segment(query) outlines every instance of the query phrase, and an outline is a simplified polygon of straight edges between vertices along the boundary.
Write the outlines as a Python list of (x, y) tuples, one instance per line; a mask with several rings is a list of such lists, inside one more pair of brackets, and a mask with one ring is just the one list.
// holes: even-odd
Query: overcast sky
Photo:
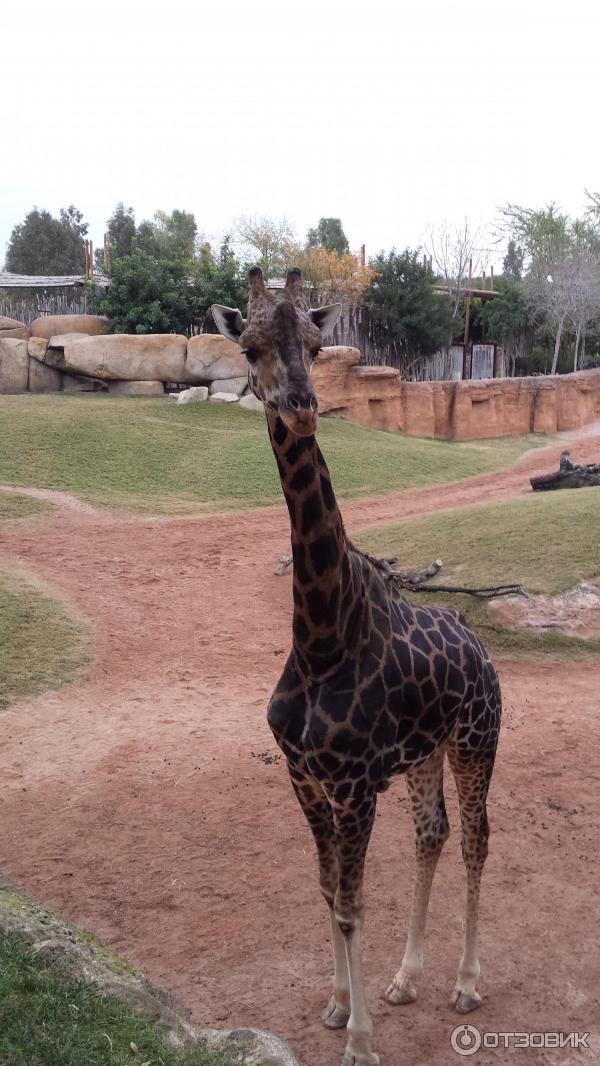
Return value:
[(207, 2), (104, 0), (100, 3), (11, 1), (2, 5), (0, 28), (3, 127), (0, 166), (0, 262), (12, 228), (34, 205), (55, 212), (72, 202), (85, 214), (95, 245), (101, 243), (106, 220), (118, 199), (134, 207), (138, 221), (160, 208), (193, 210), (200, 230), (215, 239), (241, 214), (289, 217), (301, 235), (322, 216), (340, 216), (353, 249), (365, 242), (368, 256), (383, 248), (419, 245), (429, 225), (469, 218), (476, 224), (491, 222), (507, 200), (537, 207), (553, 199), (572, 214), (583, 211), (585, 188), (600, 190), (600, 16), (597, 2), (538, 0), (413, 0), (359, 0)]

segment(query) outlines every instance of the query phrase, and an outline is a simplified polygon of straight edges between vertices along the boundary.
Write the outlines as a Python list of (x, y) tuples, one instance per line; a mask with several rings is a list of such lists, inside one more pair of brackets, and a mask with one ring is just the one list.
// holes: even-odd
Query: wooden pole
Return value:
[(470, 321), (470, 309), (472, 297), (470, 291), (465, 298), (465, 324), (463, 350), (463, 380), (467, 379), (467, 361), (469, 345)]
[(89, 277), (92, 281), (94, 272), (93, 251), (93, 244), (90, 239), (89, 246), (90, 250), (89, 254), (90, 268), (90, 272)]
[(490, 269), (491, 289), (493, 290), (494, 286), (494, 270), (492, 265)]

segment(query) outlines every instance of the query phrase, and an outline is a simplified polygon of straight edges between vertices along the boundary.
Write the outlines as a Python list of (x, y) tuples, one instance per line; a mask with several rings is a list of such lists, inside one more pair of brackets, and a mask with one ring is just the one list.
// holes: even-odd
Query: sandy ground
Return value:
[[(273, 564), (289, 543), (284, 507), (196, 519), (122, 518), (50, 493), (56, 505), (49, 515), (2, 524), (0, 560), (18, 561), (74, 602), (92, 623), (94, 656), (84, 680), (55, 693), (17, 704), (2, 714), (0, 869), (73, 921), (89, 928), (188, 1006), (197, 1025), (255, 1025), (275, 1031), (289, 1041), (303, 1066), (338, 1063), (345, 1035), (324, 1030), (318, 1016), (329, 994), (330, 960), (327, 917), (318, 890), (312, 843), (265, 720), (265, 707), (290, 643), (291, 578), (273, 576)], [(600, 970), (598, 826), (600, 822), (600, 664), (592, 659), (576, 663), (499, 663), (505, 697), (505, 724), (490, 801), (492, 839), (482, 898), (481, 947), (483, 1006), (467, 1020), (485, 1031), (591, 1031), (592, 1052), (481, 1049), (471, 1061), (481, 1066), (507, 1062), (561, 1065), (600, 1060)], [(416, 1005), (392, 1009), (380, 997), (401, 959), (413, 870), (413, 835), (402, 779), (381, 798), (367, 869), (366, 974), (381, 1064), (445, 1066), (462, 1060), (450, 1049), (450, 1031), (464, 1021), (446, 1006), (459, 957), (464, 903), (464, 879), (457, 831), (446, 846), (434, 887), (428, 928), (426, 970)], [(561, 445), (528, 454), (509, 470), (455, 484), (342, 505), (348, 532), (408, 515), (515, 495), (528, 489), (528, 475), (555, 469)], [(598, 458), (600, 427), (570, 446), (576, 462)], [(451, 824), (459, 824), (452, 782), (447, 787)]]

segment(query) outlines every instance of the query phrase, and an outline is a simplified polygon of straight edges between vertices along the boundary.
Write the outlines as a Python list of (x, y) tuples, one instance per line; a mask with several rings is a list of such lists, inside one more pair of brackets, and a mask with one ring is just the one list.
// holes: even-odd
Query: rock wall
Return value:
[[(397, 369), (380, 366), (359, 366), (360, 352), (356, 347), (334, 346), (323, 348), (312, 371), (321, 412), (387, 431), (448, 440), (464, 440), (528, 432), (548, 433), (579, 428), (600, 418), (600, 369), (552, 377), (452, 381), (410, 382), (401, 380)], [(12, 319), (0, 319), (0, 392), (102, 390), (124, 395), (162, 395), (166, 381), (192, 385), (195, 401), (207, 386), (210, 399), (245, 400), (247, 365), (238, 345), (219, 335), (204, 334), (189, 339), (175, 335), (102, 335), (107, 321), (95, 315), (47, 316), (32, 323), (30, 330)], [(242, 406), (256, 406), (250, 401)]]
[(450, 440), (463, 440), (531, 432), (548, 433), (579, 428), (600, 418), (600, 369), (552, 377), (506, 378), (472, 381), (442, 381), (413, 383), (401, 380), (397, 371), (384, 367), (359, 367), (359, 350), (348, 348), (325, 348), (316, 362), (313, 374), (321, 411), (377, 428), (418, 436)]

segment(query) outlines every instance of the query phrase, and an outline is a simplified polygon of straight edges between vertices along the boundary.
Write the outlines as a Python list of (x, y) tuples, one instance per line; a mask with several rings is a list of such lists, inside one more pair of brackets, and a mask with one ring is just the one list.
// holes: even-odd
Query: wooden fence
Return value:
[(0, 315), (13, 318), (29, 326), (34, 319), (43, 315), (58, 315), (81, 314), (87, 313), (87, 308), (85, 292), (82, 287), (67, 287), (44, 290), (23, 288), (6, 290), (0, 289)]

